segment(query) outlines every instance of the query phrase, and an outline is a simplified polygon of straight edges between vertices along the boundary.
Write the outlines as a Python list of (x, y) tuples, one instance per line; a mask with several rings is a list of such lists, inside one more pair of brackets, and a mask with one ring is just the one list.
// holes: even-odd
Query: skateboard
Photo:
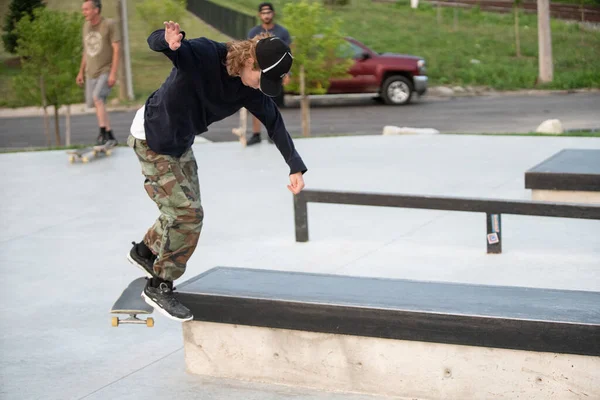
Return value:
[(99, 145), (88, 147), (81, 149), (67, 151), (67, 154), (69, 154), (69, 162), (74, 163), (78, 159), (85, 163), (89, 162), (92, 157), (96, 157), (100, 154), (105, 154), (106, 156), (110, 156), (112, 152), (112, 149), (116, 146), (116, 142), (110, 141), (102, 145)]
[(232, 133), (238, 136), (240, 141), (245, 148), (247, 144), (246, 132), (247, 126), (247, 111), (245, 108), (241, 108), (240, 111), (240, 122), (239, 127), (232, 129)]
[(112, 316), (112, 326), (117, 327), (121, 324), (144, 324), (148, 327), (154, 327), (154, 320), (151, 316), (145, 319), (136, 317), (139, 315), (144, 314), (148, 315), (153, 313), (153, 307), (146, 303), (141, 295), (148, 279), (143, 276), (132, 281), (119, 297), (110, 310), (111, 314), (126, 314), (130, 316), (124, 319), (120, 319), (119, 316)]

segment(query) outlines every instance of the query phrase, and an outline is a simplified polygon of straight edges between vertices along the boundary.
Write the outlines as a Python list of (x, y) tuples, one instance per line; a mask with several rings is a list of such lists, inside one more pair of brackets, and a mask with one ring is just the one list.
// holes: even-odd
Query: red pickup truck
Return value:
[(424, 58), (415, 56), (389, 53), (379, 54), (355, 39), (346, 37), (347, 48), (342, 49), (343, 54), (354, 59), (353, 64), (349, 70), (350, 77), (342, 79), (331, 79), (328, 94), (355, 93), (373, 93), (387, 104), (400, 105), (409, 103), (414, 93), (421, 95), (427, 91), (428, 78), (426, 74), (426, 64)]

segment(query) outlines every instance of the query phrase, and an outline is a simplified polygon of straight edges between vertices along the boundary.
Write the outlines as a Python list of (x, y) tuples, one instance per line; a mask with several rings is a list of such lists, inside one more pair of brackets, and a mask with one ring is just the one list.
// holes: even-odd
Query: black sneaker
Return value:
[(175, 296), (172, 289), (172, 282), (163, 281), (158, 284), (158, 287), (153, 287), (152, 282), (152, 278), (147, 283), (145, 288), (141, 295), (144, 299), (146, 303), (150, 305), (167, 317), (176, 321), (187, 321), (192, 320), (193, 316), (190, 310), (179, 302)]
[(106, 138), (106, 134), (100, 133), (97, 138), (96, 141), (96, 145), (101, 145), (105, 144), (107, 140)]
[(149, 258), (142, 256), (139, 251), (141, 246), (145, 246), (142, 242), (137, 244), (134, 242), (132, 242), (133, 246), (127, 256), (130, 263), (144, 271), (147, 277), (151, 278), (156, 276), (154, 273), (153, 266), (156, 259), (156, 256), (152, 254)]
[(119, 143), (113, 135), (112, 130), (108, 130), (110, 131), (106, 131), (105, 138), (105, 143), (112, 142), (110, 143), (115, 146)]
[(248, 146), (260, 143), (261, 141), (261, 137), (259, 133), (254, 133), (247, 141), (246, 145)]

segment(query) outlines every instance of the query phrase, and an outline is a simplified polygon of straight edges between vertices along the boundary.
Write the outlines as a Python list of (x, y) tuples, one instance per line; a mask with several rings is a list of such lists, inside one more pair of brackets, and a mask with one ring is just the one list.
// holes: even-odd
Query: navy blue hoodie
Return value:
[(146, 101), (144, 127), (148, 146), (157, 153), (179, 157), (193, 145), (195, 135), (205, 133), (209, 125), (235, 113), (243, 106), (261, 121), (289, 167), (291, 174), (307, 170), (292, 141), (280, 113), (272, 99), (258, 90), (245, 86), (239, 77), (229, 77), (225, 66), (227, 51), (226, 44), (202, 38), (188, 40), (184, 38), (179, 49), (172, 51), (165, 39), (165, 30), (161, 29), (154, 32), (147, 38), (150, 49), (165, 54), (172, 62), (174, 66), (166, 80)]

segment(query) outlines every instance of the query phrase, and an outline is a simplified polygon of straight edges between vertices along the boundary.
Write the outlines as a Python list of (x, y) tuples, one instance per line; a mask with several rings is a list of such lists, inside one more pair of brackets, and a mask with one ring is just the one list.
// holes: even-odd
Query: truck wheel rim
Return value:
[(405, 102), (408, 98), (410, 90), (407, 84), (401, 81), (395, 81), (390, 84), (387, 91), (389, 98), (395, 103), (401, 103)]

